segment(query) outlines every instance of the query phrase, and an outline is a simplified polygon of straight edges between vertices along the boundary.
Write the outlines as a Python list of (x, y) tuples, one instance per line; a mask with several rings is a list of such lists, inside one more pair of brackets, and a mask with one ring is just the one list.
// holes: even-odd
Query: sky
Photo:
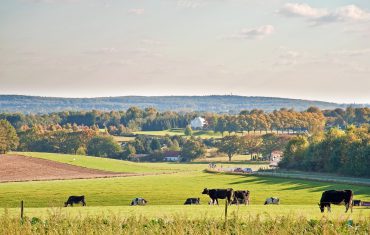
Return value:
[(91, 97), (137, 95), (151, 96), (162, 95), (230, 95), (282, 97), (329, 101), (343, 103), (370, 103), (370, 0), (308, 0), (296, 1), (274, 0), (1, 0), (0, 9), (0, 94), (14, 94), (61, 97)]

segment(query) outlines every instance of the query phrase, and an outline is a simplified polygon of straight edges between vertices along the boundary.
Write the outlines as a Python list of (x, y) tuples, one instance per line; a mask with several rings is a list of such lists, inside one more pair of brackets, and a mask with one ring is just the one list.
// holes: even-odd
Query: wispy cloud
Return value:
[(328, 11), (325, 9), (320, 9), (314, 8), (305, 3), (299, 4), (301, 3), (286, 3), (283, 8), (281, 8), (278, 12), (283, 15), (290, 17), (300, 17), (315, 18), (319, 18), (324, 16), (328, 14)]
[(225, 37), (223, 38), (232, 39), (262, 39), (265, 37), (274, 33), (275, 29), (272, 25), (265, 25), (255, 28), (245, 28), (234, 34)]
[(286, 3), (278, 12), (279, 14), (290, 17), (300, 17), (305, 18), (317, 24), (331, 23), (340, 22), (348, 22), (365, 21), (370, 20), (370, 12), (366, 11), (367, 10), (362, 9), (355, 5), (349, 5), (341, 7), (335, 9), (330, 11), (330, 10), (311, 7), (310, 5), (303, 3)]
[(203, 0), (178, 0), (177, 3), (177, 7), (184, 8), (198, 8), (203, 6), (206, 5), (205, 1)]
[(145, 9), (139, 8), (131, 8), (133, 9), (129, 9), (128, 12), (130, 14), (137, 15), (141, 15), (145, 13)]

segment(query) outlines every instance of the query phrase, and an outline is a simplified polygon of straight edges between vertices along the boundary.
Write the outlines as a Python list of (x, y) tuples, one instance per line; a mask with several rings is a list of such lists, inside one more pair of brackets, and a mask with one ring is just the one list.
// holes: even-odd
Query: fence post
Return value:
[(21, 204), (21, 220), (23, 220), (24, 214), (24, 202), (22, 199)]
[(227, 221), (227, 217), (228, 207), (228, 201), (226, 198), (225, 203), (225, 221)]

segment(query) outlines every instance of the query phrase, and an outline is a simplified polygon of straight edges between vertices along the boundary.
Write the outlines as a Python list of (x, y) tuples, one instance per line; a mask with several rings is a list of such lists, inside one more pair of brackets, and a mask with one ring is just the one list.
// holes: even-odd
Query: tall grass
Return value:
[(124, 216), (117, 214), (103, 214), (94, 216), (84, 217), (79, 216), (74, 217), (64, 214), (59, 210), (53, 210), (45, 219), (31, 218), (24, 218), (23, 220), (10, 216), (6, 211), (0, 218), (0, 234), (85, 234), (181, 234), (267, 234), (271, 235), (280, 234), (366, 234), (370, 233), (370, 219), (367, 217), (354, 221), (343, 218), (334, 220), (330, 220), (325, 217), (319, 220), (309, 220), (304, 217), (297, 217), (293, 215), (287, 216), (270, 217), (265, 215), (245, 218), (239, 218), (236, 213), (232, 214), (227, 221), (220, 219), (202, 218), (204, 219), (190, 219), (182, 216), (149, 218), (142, 216)]

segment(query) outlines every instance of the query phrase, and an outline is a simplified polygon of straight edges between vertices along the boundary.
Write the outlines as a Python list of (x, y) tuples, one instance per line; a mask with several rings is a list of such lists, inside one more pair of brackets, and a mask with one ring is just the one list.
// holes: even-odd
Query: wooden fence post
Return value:
[(227, 217), (228, 207), (228, 201), (226, 198), (225, 203), (225, 221), (227, 221)]
[(21, 220), (23, 220), (24, 214), (24, 202), (22, 199), (21, 204)]

